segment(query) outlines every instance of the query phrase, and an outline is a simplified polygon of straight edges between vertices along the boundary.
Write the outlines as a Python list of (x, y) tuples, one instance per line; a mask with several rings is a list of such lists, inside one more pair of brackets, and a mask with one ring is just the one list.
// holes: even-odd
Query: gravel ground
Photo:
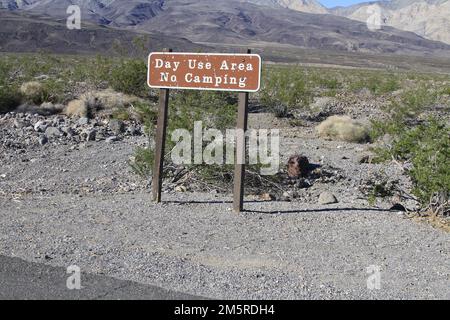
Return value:
[[(426, 225), (413, 222), (400, 213), (387, 210), (390, 201), (381, 202), (375, 207), (369, 206), (358, 189), (358, 183), (372, 172), (383, 169), (389, 176), (407, 184), (398, 167), (391, 165), (360, 164), (357, 159), (366, 151), (366, 146), (326, 141), (314, 138), (310, 127), (299, 130), (283, 129), (283, 158), (295, 151), (305, 153), (313, 162), (335, 168), (342, 178), (318, 184), (304, 191), (297, 202), (260, 202), (253, 196), (247, 196), (246, 212), (238, 215), (231, 211), (230, 195), (203, 193), (163, 193), (164, 204), (151, 204), (147, 183), (130, 172), (128, 161), (135, 147), (147, 143), (144, 136), (125, 136), (113, 143), (99, 141), (35, 144), (26, 149), (7, 146), (1, 146), (0, 193), (0, 254), (55, 266), (79, 265), (82, 271), (150, 284), (203, 297), (234, 299), (375, 299), (450, 298), (450, 247), (449, 234)], [(379, 266), (381, 270), (380, 290), (368, 290), (368, 266)], [(316, 198), (324, 190), (332, 191), (340, 202), (332, 205), (319, 205)]]

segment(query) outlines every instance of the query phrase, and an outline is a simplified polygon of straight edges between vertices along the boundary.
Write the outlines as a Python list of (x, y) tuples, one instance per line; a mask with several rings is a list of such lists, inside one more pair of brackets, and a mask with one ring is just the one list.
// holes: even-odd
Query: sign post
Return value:
[[(236, 142), (236, 155), (235, 162), (234, 183), (234, 187), (233, 208), (235, 212), (239, 212), (243, 211), (244, 188), (245, 178), (245, 165), (246, 143), (245, 132), (247, 131), (248, 115), (248, 104), (249, 92), (239, 92), (238, 109), (238, 113), (236, 129), (237, 129)], [(249, 48), (247, 54), (249, 54), (252, 52)]]
[[(161, 88), (159, 95), (159, 106), (155, 139), (155, 155), (153, 172), (152, 181), (152, 191), (153, 201), (157, 203), (161, 202), (162, 183), (163, 175), (163, 166), (164, 160), (165, 146), (167, 123), (168, 111), (169, 93), (169, 89)], [(172, 49), (168, 49), (167, 52), (172, 52)]]
[(155, 160), (152, 183), (153, 200), (158, 203), (161, 201), (162, 178), (169, 95), (169, 89), (189, 89), (200, 90), (233, 91), (239, 92), (236, 144), (236, 149), (234, 183), (234, 196), (233, 207), (236, 212), (241, 212), (243, 208), (246, 150), (245, 135), (247, 128), (249, 92), (256, 92), (260, 89), (261, 67), (262, 63), (260, 55), (252, 54), (249, 49), (247, 54), (189, 53), (175, 53), (170, 50), (166, 52), (157, 52), (149, 54), (148, 65), (148, 85), (152, 88), (160, 88), (159, 110), (157, 123)]

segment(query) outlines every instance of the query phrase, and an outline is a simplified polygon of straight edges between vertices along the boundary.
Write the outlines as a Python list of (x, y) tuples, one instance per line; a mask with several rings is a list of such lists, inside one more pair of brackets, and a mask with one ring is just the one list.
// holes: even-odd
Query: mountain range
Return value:
[(410, 31), (429, 39), (445, 42), (450, 44), (450, 0), (394, 0), (390, 1), (383, 1), (360, 4), (345, 8), (333, 8), (330, 13), (361, 21), (366, 21), (373, 13), (376, 8), (381, 14), (382, 25), (388, 25), (403, 30)]
[[(441, 6), (445, 9), (450, 4), (450, 0), (397, 0), (367, 3), (349, 7), (328, 9), (315, 0), (0, 0), (0, 13), (0, 17), (5, 16), (5, 12), (13, 12), (15, 24), (20, 25), (20, 15), (40, 15), (34, 19), (37, 24), (41, 17), (46, 17), (46, 28), (50, 33), (48, 19), (55, 19), (62, 22), (67, 18), (66, 8), (72, 4), (80, 5), (83, 23), (102, 26), (141, 33), (153, 33), (159, 39), (163, 36), (201, 45), (227, 44), (234, 45), (284, 45), (325, 50), (355, 52), (380, 53), (412, 53), (416, 54), (443, 53), (448, 56), (450, 45), (444, 44), (450, 32), (440, 34), (441, 29), (445, 30), (445, 22), (449, 19), (443, 14), (441, 20), (428, 18), (421, 16), (423, 30), (415, 30), (412, 24), (398, 23), (406, 29), (414, 29), (415, 33), (402, 31), (400, 26), (391, 27), (392, 21), (414, 16), (423, 5), (437, 15)], [(367, 18), (364, 14), (372, 4), (385, 8), (386, 12), (401, 12), (383, 18), (383, 27), (379, 30), (369, 30), (366, 22)], [(2, 33), (3, 47), (14, 38), (14, 30)], [(439, 38), (440, 42), (427, 39), (422, 36)], [(444, 27), (435, 27), (443, 21)], [(3, 25), (0, 30), (6, 31)]]

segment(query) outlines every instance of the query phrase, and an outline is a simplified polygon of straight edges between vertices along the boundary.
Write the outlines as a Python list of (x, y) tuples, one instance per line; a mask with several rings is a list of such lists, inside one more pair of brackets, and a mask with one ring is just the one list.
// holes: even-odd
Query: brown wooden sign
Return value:
[(185, 53), (158, 52), (149, 54), (148, 69), (148, 85), (153, 88), (191, 89), (204, 90), (238, 91), (243, 92), (255, 92), (259, 90), (261, 74), (261, 57), (256, 54), (221, 54), (213, 53), (209, 54), (195, 53)]
[[(187, 89), (206, 90), (239, 91), (238, 115), (237, 120), (237, 128), (245, 132), (247, 128), (249, 92), (256, 92), (260, 89), (261, 66), (261, 57), (248, 50), (246, 54), (207, 54), (185, 53), (173, 53), (171, 49), (166, 52), (150, 53), (148, 61), (148, 77), (147, 82), (150, 87), (160, 89), (159, 106), (156, 134), (155, 158), (152, 179), (152, 188), (153, 200), (157, 203), (161, 202), (162, 176), (165, 150), (165, 146), (169, 99), (169, 89)], [(236, 157), (240, 159), (235, 163), (234, 182), (234, 194), (233, 207), (236, 212), (243, 211), (244, 186), (245, 174), (245, 135), (241, 135), (237, 140), (237, 146)]]

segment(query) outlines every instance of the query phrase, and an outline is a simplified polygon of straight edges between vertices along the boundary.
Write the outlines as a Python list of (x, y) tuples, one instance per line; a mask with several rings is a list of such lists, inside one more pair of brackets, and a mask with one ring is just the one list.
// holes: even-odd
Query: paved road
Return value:
[(135, 299), (144, 300), (172, 300), (199, 299), (197, 297), (168, 290), (154, 286), (141, 284), (136, 282), (119, 280), (112, 277), (81, 273), (81, 290), (68, 290), (66, 284), (67, 278), (71, 275), (66, 273), (66, 268), (54, 267), (43, 264), (27, 262), (23, 260), (4, 256), (0, 256), (0, 299), (4, 300), (9, 299), (26, 299), (30, 300), (41, 299), (58, 299), (71, 300), (102, 299), (125, 300)]

